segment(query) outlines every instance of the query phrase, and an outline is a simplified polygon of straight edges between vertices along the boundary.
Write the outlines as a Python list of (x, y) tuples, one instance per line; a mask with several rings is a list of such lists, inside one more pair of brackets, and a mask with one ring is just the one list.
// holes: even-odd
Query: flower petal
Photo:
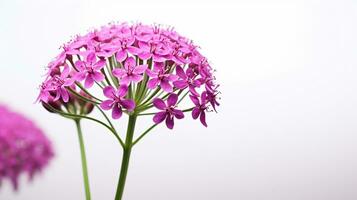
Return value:
[(143, 78), (143, 76), (141, 75), (134, 74), (130, 76), (132, 81), (136, 83), (140, 82)]
[(136, 63), (135, 59), (132, 57), (128, 57), (125, 62), (124, 66), (127, 71), (130, 70), (135, 67)]
[(77, 81), (83, 81), (84, 80), (86, 76), (86, 72), (79, 72), (75, 74), (73, 78)]
[(140, 59), (145, 60), (149, 60), (147, 59), (151, 58), (152, 54), (149, 52), (140, 52), (138, 55)]
[(187, 78), (187, 77), (184, 71), (181, 66), (176, 66), (176, 74), (182, 79), (186, 80)]
[(193, 109), (192, 114), (193, 119), (197, 119), (199, 117), (200, 113), (200, 109), (196, 107), (196, 108)]
[(133, 71), (133, 73), (137, 74), (141, 74), (144, 73), (148, 66), (146, 65), (139, 65), (135, 67)]
[(173, 113), (174, 115), (177, 119), (181, 119), (184, 118), (184, 114), (181, 110), (175, 109), (173, 109)]
[(95, 71), (94, 71), (92, 75), (92, 77), (95, 81), (99, 82), (103, 80), (104, 80), (105, 77), (104, 76), (102, 73)]
[(86, 80), (85, 78), (85, 83), (84, 84), (85, 88), (89, 88), (93, 86), (94, 82), (93, 77), (92, 79), (92, 75), (87, 75)]
[(119, 68), (115, 68), (117, 69), (112, 70), (112, 74), (116, 77), (120, 78), (126, 74), (128, 73), (123, 69)]
[(103, 94), (108, 98), (114, 98), (115, 94), (115, 90), (112, 86), (108, 86), (103, 89)]
[(86, 60), (86, 61), (90, 63), (94, 63), (96, 59), (95, 54), (94, 52), (91, 52), (87, 55)]
[(154, 115), (153, 119), (154, 123), (155, 123), (157, 124), (162, 122), (166, 117), (167, 114), (164, 110), (163, 112), (159, 112)]
[(178, 99), (178, 95), (174, 93), (173, 93), (169, 95), (167, 101), (168, 107), (170, 107), (176, 105)]
[(157, 108), (161, 110), (165, 110), (167, 106), (166, 106), (165, 102), (161, 99), (159, 98), (155, 98), (153, 101), (153, 105)]
[(149, 80), (147, 84), (147, 86), (149, 89), (153, 89), (156, 88), (159, 82), (158, 78), (154, 78), (150, 80)]
[(118, 62), (122, 62), (127, 58), (127, 54), (126, 51), (122, 50), (119, 50), (116, 54), (116, 59)]
[(134, 110), (135, 106), (135, 102), (133, 100), (129, 99), (124, 99), (121, 101), (121, 105), (126, 109), (129, 111), (130, 111)]
[(206, 127), (207, 127), (206, 118), (204, 110), (202, 110), (200, 114), (200, 120), (202, 124)]
[(158, 73), (149, 69), (146, 69), (146, 74), (150, 77), (157, 77)]
[(166, 92), (171, 93), (173, 90), (173, 88), (169, 82), (165, 80), (162, 80), (160, 83), (160, 87)]
[(122, 111), (121, 107), (118, 106), (118, 104), (115, 104), (112, 111), (112, 118), (115, 119), (119, 119), (122, 115)]
[(199, 100), (197, 96), (191, 95), (189, 96), (192, 101), (196, 106), (200, 106)]
[(101, 59), (93, 65), (93, 69), (95, 70), (99, 70), (103, 68), (106, 63), (107, 62), (103, 59)]
[(137, 55), (142, 52), (141, 51), (139, 48), (131, 46), (128, 46), (127, 48), (128, 52), (134, 55)]
[(173, 129), (174, 125), (174, 120), (173, 116), (168, 116), (166, 119), (166, 124), (169, 129)]
[(121, 97), (125, 96), (127, 94), (128, 90), (128, 86), (126, 85), (122, 85), (120, 86), (119, 87), (119, 88), (117, 92), (118, 96)]
[(176, 88), (181, 89), (183, 89), (187, 87), (188, 85), (187, 81), (185, 80), (180, 80), (173, 82), (173, 84)]
[(104, 110), (110, 110), (112, 108), (113, 104), (114, 101), (112, 100), (107, 100), (103, 101), (100, 105), (100, 107)]

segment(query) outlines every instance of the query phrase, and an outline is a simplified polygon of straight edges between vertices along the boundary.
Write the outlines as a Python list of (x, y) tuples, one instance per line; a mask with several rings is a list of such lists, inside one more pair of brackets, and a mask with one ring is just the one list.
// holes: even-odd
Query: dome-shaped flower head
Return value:
[[(38, 100), (46, 103), (50, 100), (52, 105), (57, 101), (69, 102), (70, 95), (83, 96), (80, 92), (73, 91), (73, 88), (79, 87), (92, 98), (90, 102), (98, 106), (94, 108), (111, 111), (113, 119), (119, 119), (123, 114), (134, 115), (141, 115), (150, 110), (155, 114), (162, 113), (155, 116), (155, 123), (167, 120), (167, 126), (172, 128), (174, 118), (180, 119), (181, 113), (177, 114), (175, 110), (182, 110), (183, 112), (194, 111), (193, 119), (200, 117), (202, 124), (206, 126), (205, 111), (211, 107), (214, 111), (218, 105), (217, 98), (218, 91), (214, 72), (207, 58), (201, 54), (198, 47), (192, 41), (176, 32), (173, 28), (138, 24), (121, 24), (113, 23), (91, 31), (84, 35), (79, 35), (65, 45), (65, 49), (48, 65), (48, 71), (46, 79), (42, 84)], [(187, 108), (179, 109), (181, 101), (186, 101)], [(177, 99), (174, 108), (172, 103), (172, 99)], [(165, 101), (166, 107), (163, 107)]]
[(18, 182), (20, 174), (28, 174), (29, 178), (32, 179), (34, 175), (42, 170), (53, 156), (53, 150), (50, 142), (43, 133), (32, 121), (17, 113), (11, 111), (7, 108), (1, 105), (0, 106), (0, 179), (0, 183), (6, 180), (10, 180), (15, 190), (18, 189)]

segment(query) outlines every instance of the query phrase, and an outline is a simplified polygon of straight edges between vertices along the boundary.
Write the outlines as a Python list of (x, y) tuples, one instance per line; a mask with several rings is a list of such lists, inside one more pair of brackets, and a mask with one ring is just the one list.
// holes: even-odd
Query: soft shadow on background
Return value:
[[(199, 123), (188, 118), (178, 122), (173, 132), (161, 126), (147, 136), (140, 145), (135, 147), (128, 176), (125, 199), (172, 200), (318, 200), (357, 200), (357, 124), (357, 59), (356, 55), (357, 39), (357, 2), (352, 1), (244, 1), (213, 3), (207, 2), (194, 4), (190, 1), (180, 1), (173, 5), (160, 1), (127, 3), (116, 1), (75, 1), (65, 0), (56, 2), (44, 1), (2, 1), (0, 3), (0, 84), (0, 102), (9, 104), (14, 110), (18, 110), (35, 119), (53, 141), (57, 154), (47, 170), (32, 183), (22, 180), (19, 193), (14, 193), (7, 182), (0, 189), (0, 200), (84, 199), (79, 152), (74, 124), (57, 116), (47, 113), (40, 106), (34, 103), (45, 66), (59, 51), (59, 46), (76, 34), (112, 21), (122, 21), (165, 24), (175, 26), (177, 31), (195, 41), (217, 70), (217, 78), (221, 84), (222, 98), (219, 113), (208, 116), (209, 128), (205, 128)], [(117, 142), (106, 130), (90, 122), (85, 122), (84, 127), (93, 199), (113, 199), (120, 165), (121, 151)], [(144, 129), (152, 121), (149, 117), (140, 127)]]

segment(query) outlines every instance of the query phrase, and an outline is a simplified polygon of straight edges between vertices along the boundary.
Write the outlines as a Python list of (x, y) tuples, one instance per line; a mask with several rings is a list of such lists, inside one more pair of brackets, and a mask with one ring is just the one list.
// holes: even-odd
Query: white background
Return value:
[[(59, 52), (58, 47), (76, 34), (112, 21), (155, 23), (175, 26), (177, 31), (193, 40), (202, 47), (203, 51), (217, 70), (217, 78), (221, 84), (221, 106), (218, 114), (211, 113), (208, 118), (209, 127), (205, 128), (198, 122), (189, 117), (176, 123), (174, 132), (161, 126), (147, 136), (134, 150), (129, 171), (125, 194), (126, 200), (329, 200), (357, 200), (357, 94), (357, 59), (356, 55), (357, 39), (357, 2), (351, 1), (242, 1), (213, 3), (209, 2), (178, 1), (174, 4), (156, 1), (137, 2), (133, 1), (82, 1), (62, 0), (57, 2), (47, 1), (0, 1), (0, 101), (34, 119), (53, 141), (57, 156), (47, 169), (30, 184), (23, 176), (19, 193), (14, 193), (7, 182), (0, 189), (0, 200), (72, 200), (84, 199), (78, 143), (73, 122), (48, 113), (39, 105), (33, 104), (38, 92), (37, 88), (43, 77), (45, 65)], [(94, 200), (106, 200), (114, 197), (121, 157), (121, 150), (114, 138), (103, 128), (90, 122), (84, 122), (85, 142), (87, 147), (92, 195)], [(144, 129), (152, 121), (148, 119), (142, 119), (138, 129)]]

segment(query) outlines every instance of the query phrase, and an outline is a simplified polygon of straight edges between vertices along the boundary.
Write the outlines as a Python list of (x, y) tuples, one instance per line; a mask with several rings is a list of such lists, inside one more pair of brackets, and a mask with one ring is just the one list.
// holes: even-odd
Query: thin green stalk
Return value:
[(155, 124), (150, 127), (136, 139), (132, 144), (133, 147), (136, 143), (137, 143), (148, 133), (155, 127), (159, 124)]
[(135, 114), (129, 116), (129, 120), (127, 130), (125, 145), (123, 152), (121, 167), (117, 189), (116, 193), (115, 200), (121, 200), (123, 195), (126, 180), (129, 164), (130, 157), (131, 153), (133, 136), (134, 135), (135, 125), (137, 117)]
[(85, 150), (84, 142), (81, 128), (79, 119), (75, 119), (77, 120), (74, 120), (77, 128), (78, 137), (79, 141), (81, 157), (82, 165), (82, 171), (83, 175), (84, 185), (86, 200), (91, 200), (90, 188), (89, 184), (89, 180), (87, 164)]

